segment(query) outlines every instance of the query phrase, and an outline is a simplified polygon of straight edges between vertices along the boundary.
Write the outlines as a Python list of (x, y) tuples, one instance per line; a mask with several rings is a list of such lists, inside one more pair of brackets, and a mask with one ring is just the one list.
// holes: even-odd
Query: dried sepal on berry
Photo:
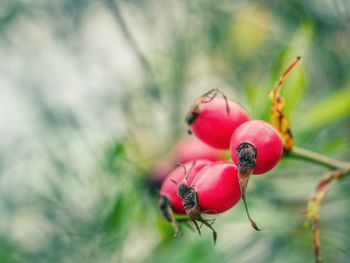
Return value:
[(255, 230), (259, 231), (261, 230), (253, 219), (250, 215), (246, 199), (246, 192), (248, 185), (249, 179), (253, 172), (256, 162), (257, 151), (255, 146), (247, 142), (242, 142), (236, 149), (238, 159), (239, 181), (242, 195), (242, 199), (244, 203), (246, 214), (252, 226)]

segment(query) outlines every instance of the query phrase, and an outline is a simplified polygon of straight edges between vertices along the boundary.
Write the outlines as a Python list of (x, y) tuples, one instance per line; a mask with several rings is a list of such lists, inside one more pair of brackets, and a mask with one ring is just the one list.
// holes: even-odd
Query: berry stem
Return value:
[(312, 151), (298, 147), (294, 146), (290, 152), (285, 155), (288, 157), (290, 157), (299, 159), (314, 163), (333, 169), (341, 170), (342, 172), (346, 174), (350, 172), (350, 163), (337, 160), (328, 157)]

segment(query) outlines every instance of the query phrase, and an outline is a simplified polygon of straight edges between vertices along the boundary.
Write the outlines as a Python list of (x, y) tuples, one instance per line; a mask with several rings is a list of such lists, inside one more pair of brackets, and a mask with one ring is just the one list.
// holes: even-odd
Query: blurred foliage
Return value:
[[(193, 99), (212, 88), (218, 88), (247, 108), (254, 118), (269, 119), (269, 101), (267, 95), (288, 63), (299, 54), (303, 59), (288, 77), (282, 90), (297, 145), (345, 160), (350, 160), (350, 80), (349, 76), (350, 4), (348, 0), (234, 1), (154, 1), (97, 1), (1, 0), (0, 21), (0, 213), (0, 262), (215, 262), (313, 262), (311, 229), (304, 226), (306, 202), (325, 169), (295, 160), (284, 160), (269, 174), (252, 178), (248, 191), (250, 210), (262, 230), (259, 234), (250, 228), (241, 203), (226, 213), (219, 215), (215, 225), (219, 235), (217, 246), (213, 246), (210, 232), (205, 230), (202, 238), (184, 224), (182, 237), (174, 240), (170, 225), (162, 219), (157, 207), (157, 194), (151, 191), (148, 184), (152, 165), (161, 159), (185, 132), (183, 119)], [(321, 254), (325, 262), (348, 262), (350, 255), (349, 201), (350, 187), (347, 179), (333, 184), (322, 207), (320, 217), (322, 249)]]

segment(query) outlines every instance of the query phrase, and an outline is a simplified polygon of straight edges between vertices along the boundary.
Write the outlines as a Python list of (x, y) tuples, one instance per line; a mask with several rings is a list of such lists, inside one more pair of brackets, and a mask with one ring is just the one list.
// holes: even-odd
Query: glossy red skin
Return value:
[(214, 148), (204, 143), (194, 136), (188, 136), (181, 139), (174, 147), (174, 149), (171, 155), (165, 158), (160, 160), (153, 166), (152, 171), (151, 182), (153, 186), (159, 189), (162, 183), (168, 174), (173, 171), (176, 166), (176, 162), (183, 163), (189, 162), (195, 160), (205, 160), (214, 161), (223, 160), (227, 155), (225, 151)]
[(207, 103), (201, 103), (199, 115), (196, 118), (191, 125), (191, 128), (194, 134), (201, 140), (207, 144), (213, 147), (221, 149), (229, 149), (231, 136), (234, 130), (241, 124), (251, 119), (250, 117), (243, 107), (234, 101), (228, 100), (230, 110), (229, 115), (226, 109), (226, 104), (224, 99), (220, 97), (216, 97), (211, 101)]
[(268, 123), (264, 121), (258, 120), (253, 120), (243, 124), (236, 129), (233, 134), (231, 139), (230, 150), (232, 159), (234, 163), (238, 163), (236, 148), (243, 142), (247, 142), (255, 146), (257, 151), (256, 165), (253, 170), (253, 174), (262, 174), (272, 169), (278, 162), (281, 158), (283, 153), (283, 143), (280, 136), (276, 130)]
[(203, 213), (220, 213), (229, 209), (237, 203), (241, 197), (241, 191), (238, 176), (238, 169), (234, 163), (225, 161), (218, 161), (210, 164), (204, 168), (197, 174), (189, 185), (197, 191), (199, 207)]
[[(183, 166), (179, 166), (173, 170), (165, 179), (161, 187), (160, 191), (160, 195), (165, 196), (169, 199), (171, 205), (174, 212), (178, 214), (186, 214), (182, 204), (182, 198), (179, 197), (177, 193), (178, 185), (171, 181), (173, 180), (179, 184), (183, 182), (185, 175)], [(191, 172), (188, 176), (187, 181), (188, 184), (191, 184), (193, 179), (200, 170), (212, 162), (205, 160), (196, 160), (196, 165), (192, 168)], [(193, 162), (192, 161), (184, 164), (186, 168), (187, 172), (189, 171), (192, 166)]]
[(177, 161), (181, 163), (185, 163), (191, 161), (200, 159), (204, 160), (215, 161), (223, 160), (222, 159), (225, 155), (224, 151), (214, 148), (204, 143), (200, 140), (194, 136), (187, 136), (179, 141), (174, 148), (174, 156)]

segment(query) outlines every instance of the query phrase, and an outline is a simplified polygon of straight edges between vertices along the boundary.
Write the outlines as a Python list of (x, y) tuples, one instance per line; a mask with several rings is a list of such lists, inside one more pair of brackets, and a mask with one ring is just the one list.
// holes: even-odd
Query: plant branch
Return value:
[(315, 262), (317, 263), (321, 262), (320, 253), (320, 233), (319, 220), (321, 204), (325, 197), (332, 183), (339, 178), (345, 175), (345, 173), (339, 170), (332, 171), (328, 171), (318, 184), (315, 191), (309, 200), (307, 205), (306, 214), (307, 218), (312, 219), (313, 244), (314, 248)]
[(315, 263), (319, 263), (322, 262), (320, 256), (320, 238), (319, 219), (319, 212), (317, 212), (313, 217), (312, 219), (313, 229), (312, 228), (313, 234), (313, 242), (315, 259)]
[(333, 169), (341, 170), (345, 174), (350, 172), (350, 163), (346, 162), (339, 161), (320, 154), (312, 151), (301, 148), (294, 146), (290, 152), (285, 155), (288, 157), (290, 157), (299, 159), (311, 162), (327, 167)]

